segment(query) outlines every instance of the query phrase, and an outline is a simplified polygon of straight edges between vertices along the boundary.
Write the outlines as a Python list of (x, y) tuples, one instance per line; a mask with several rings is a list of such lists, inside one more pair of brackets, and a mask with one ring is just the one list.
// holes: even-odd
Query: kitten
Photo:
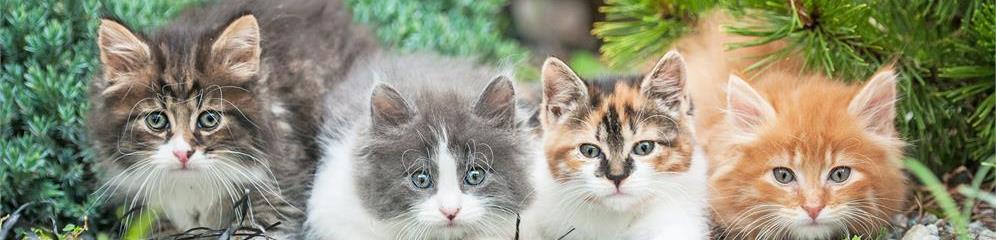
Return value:
[(784, 42), (728, 52), (723, 50), (724, 43), (747, 41), (720, 33), (718, 24), (729, 22), (718, 14), (703, 21), (699, 35), (690, 37), (680, 43), (688, 59), (690, 76), (689, 91), (697, 105), (696, 114), (700, 119), (697, 128), (704, 149), (710, 160), (711, 205), (715, 212), (714, 219), (720, 230), (716, 236), (729, 239), (840, 239), (852, 235), (872, 237), (889, 224), (888, 220), (902, 209), (906, 191), (906, 179), (901, 170), (902, 142), (897, 138), (893, 123), (896, 112), (896, 75), (889, 65), (873, 76), (862, 86), (845, 84), (818, 74), (800, 74), (802, 65), (797, 56), (783, 59), (746, 81), (731, 72), (742, 71), (753, 62), (744, 59), (779, 50)]
[[(123, 201), (130, 210), (140, 208), (159, 214), (166, 230), (181, 231), (196, 227), (223, 228), (234, 222), (244, 222), (260, 229), (279, 223), (271, 232), (295, 229), (301, 217), (305, 188), (315, 168), (317, 155), (314, 138), (308, 134), (317, 128), (318, 108), (311, 103), (337, 84), (340, 75), (351, 66), (352, 60), (374, 45), (362, 29), (350, 25), (350, 16), (337, 1), (297, 1), (230, 1), (187, 11), (171, 24), (148, 36), (132, 31), (119, 21), (103, 19), (96, 35), (103, 71), (91, 81), (91, 109), (88, 121), (91, 137), (107, 179), (98, 195)], [(252, 207), (243, 212), (233, 205), (247, 194)]]
[(534, 227), (530, 232), (538, 239), (705, 239), (708, 233), (706, 174), (706, 161), (696, 149), (691, 112), (692, 104), (684, 92), (686, 75), (682, 58), (677, 52), (668, 52), (645, 77), (601, 82), (585, 82), (560, 60), (550, 57), (542, 67), (544, 91), (541, 113), (545, 158), (537, 181), (546, 184), (538, 186), (537, 200), (522, 224)]
[[(384, 56), (356, 69), (350, 76), (352, 89), (343, 89), (329, 98), (330, 117), (324, 134), (324, 152), (315, 182), (313, 194), (309, 201), (307, 227), (310, 239), (462, 239), (488, 238), (511, 239), (516, 235), (517, 213), (530, 202), (529, 162), (536, 153), (531, 147), (530, 134), (517, 113), (513, 83), (503, 76), (495, 77), (495, 70), (478, 66), (469, 60), (422, 55)], [(364, 92), (373, 92), (365, 98), (354, 97)]]

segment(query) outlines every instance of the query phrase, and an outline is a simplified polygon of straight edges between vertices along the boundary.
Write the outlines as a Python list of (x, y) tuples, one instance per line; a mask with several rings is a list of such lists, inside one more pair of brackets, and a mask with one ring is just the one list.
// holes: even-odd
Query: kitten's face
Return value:
[(682, 189), (668, 179), (681, 174), (690, 168), (694, 141), (690, 126), (689, 102), (683, 93), (684, 65), (680, 57), (675, 51), (663, 58), (651, 73), (640, 81), (619, 81), (606, 85), (584, 84), (568, 67), (558, 60), (550, 58), (544, 66), (544, 77), (543, 126), (545, 133), (544, 141), (547, 160), (553, 176), (575, 200), (598, 204), (616, 211), (627, 211), (667, 190)]
[(532, 190), (526, 178), (528, 156), (522, 141), (525, 132), (514, 127), (514, 92), (510, 81), (501, 77), (491, 83), (474, 107), (456, 95), (431, 93), (416, 101), (417, 105), (412, 105), (390, 87), (382, 84), (375, 89), (372, 100), (373, 124), (360, 153), (364, 161), (359, 162), (357, 180), (365, 205), (379, 218), (395, 225), (398, 237), (415, 239), (436, 238), (461, 238), (465, 236), (505, 236), (515, 229), (516, 213), (528, 203), (527, 194)]
[(161, 98), (153, 98), (136, 103), (134, 117), (127, 119), (122, 127), (126, 131), (121, 139), (119, 151), (132, 152), (147, 159), (132, 158), (128, 157), (121, 159), (124, 166), (130, 166), (146, 161), (155, 169), (171, 174), (181, 175), (202, 173), (209, 170), (225, 167), (220, 161), (231, 161), (227, 164), (256, 165), (247, 158), (236, 156), (237, 152), (247, 152), (252, 155), (253, 144), (252, 139), (243, 136), (251, 136), (255, 132), (252, 125), (244, 121), (240, 122), (239, 108), (226, 103), (221, 93), (200, 93), (190, 99), (179, 99), (168, 96)]
[[(724, 197), (714, 204), (721, 213), (722, 221), (731, 226), (733, 232), (726, 235), (735, 239), (743, 237), (774, 238), (788, 236), (798, 239), (826, 239), (846, 234), (874, 234), (888, 224), (887, 220), (900, 209), (904, 196), (904, 178), (896, 163), (900, 150), (892, 132), (894, 89), (892, 75), (883, 80), (877, 79), (870, 82), (868, 87), (855, 97), (853, 88), (841, 86), (807, 87), (801, 88), (824, 93), (804, 96), (824, 98), (779, 103), (776, 110), (740, 79), (731, 80), (731, 113), (740, 114), (729, 118), (734, 123), (732, 134), (745, 139), (744, 143), (737, 146), (736, 165), (719, 168), (718, 191), (724, 192)], [(756, 223), (758, 219), (769, 219), (764, 223)]]
[(90, 119), (94, 135), (106, 159), (105, 163), (115, 175), (108, 183), (115, 192), (120, 185), (138, 191), (142, 195), (156, 192), (158, 186), (145, 186), (152, 184), (171, 186), (181, 183), (214, 184), (220, 187), (266, 179), (263, 151), (268, 145), (265, 140), (270, 134), (256, 98), (250, 90), (255, 82), (259, 60), (259, 34), (256, 20), (250, 15), (233, 20), (225, 29), (202, 36), (186, 33), (166, 32), (150, 41), (139, 37), (122, 25), (110, 20), (103, 20), (99, 30), (98, 42), (104, 71), (102, 77), (94, 80), (94, 109)]

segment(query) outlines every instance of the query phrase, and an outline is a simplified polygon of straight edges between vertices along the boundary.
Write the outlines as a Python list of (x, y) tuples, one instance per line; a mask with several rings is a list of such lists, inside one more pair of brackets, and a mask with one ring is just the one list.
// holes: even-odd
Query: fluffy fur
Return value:
[[(887, 220), (902, 209), (906, 191), (906, 179), (901, 171), (902, 141), (898, 140), (893, 125), (896, 98), (895, 73), (888, 65), (862, 85), (848, 85), (817, 74), (800, 74), (802, 63), (794, 56), (783, 59), (745, 81), (737, 75), (757, 56), (779, 49), (783, 44), (778, 42), (762, 46), (728, 52), (723, 50), (723, 44), (748, 40), (729, 36), (719, 32), (719, 26), (729, 22), (721, 12), (703, 21), (698, 33), (679, 44), (687, 56), (690, 76), (689, 90), (697, 105), (696, 115), (700, 117), (697, 126), (702, 144), (710, 161), (711, 204), (721, 239), (839, 239), (847, 235), (873, 236), (889, 224)], [(832, 176), (837, 169), (849, 169), (847, 177)], [(777, 169), (790, 170), (791, 178), (780, 178)]]
[[(492, 69), (476, 65), (471, 60), (422, 55), (399, 56), (387, 54), (361, 66), (348, 77), (353, 89), (340, 89), (328, 99), (329, 116), (323, 135), (324, 153), (309, 205), (307, 228), (311, 239), (468, 239), (487, 238), (510, 239), (515, 235), (517, 215), (530, 201), (531, 186), (527, 164), (535, 153), (530, 149), (529, 133), (518, 116), (512, 82)], [(485, 174), (482, 182), (472, 183), (471, 171)], [(427, 176), (427, 184), (423, 187), (416, 183), (416, 176)]]
[[(540, 111), (545, 159), (537, 172), (537, 200), (523, 223), (529, 230), (530, 239), (668, 239), (705, 239), (708, 234), (706, 202), (706, 161), (696, 149), (691, 112), (692, 104), (684, 92), (686, 77), (683, 60), (677, 52), (668, 52), (646, 76), (612, 81), (584, 82), (565, 64), (554, 58), (548, 59), (543, 67), (544, 96)], [(598, 147), (600, 154), (591, 154), (590, 146)], [(651, 146), (639, 151), (641, 141)]]
[[(292, 1), (229, 1), (184, 12), (176, 21), (148, 36), (132, 31), (122, 23), (109, 19), (102, 20), (97, 35), (103, 72), (91, 82), (91, 109), (88, 122), (93, 143), (107, 177), (99, 196), (123, 201), (128, 208), (144, 208), (160, 214), (163, 234), (198, 227), (223, 228), (243, 216), (254, 227), (263, 227), (280, 222), (270, 235), (283, 238), (299, 225), (308, 182), (314, 170), (317, 151), (313, 148), (318, 109), (310, 104), (339, 83), (340, 77), (357, 56), (371, 48), (373, 41), (360, 29), (350, 25), (350, 16), (337, 1), (296, 0)], [(233, 204), (248, 192), (251, 206), (246, 212), (236, 211)]]

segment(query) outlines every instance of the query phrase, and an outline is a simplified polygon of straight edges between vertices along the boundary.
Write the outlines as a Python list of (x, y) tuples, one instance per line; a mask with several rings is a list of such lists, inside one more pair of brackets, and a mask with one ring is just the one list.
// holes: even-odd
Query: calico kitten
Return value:
[(696, 149), (691, 112), (692, 104), (684, 92), (686, 77), (682, 56), (672, 51), (662, 58), (645, 77), (603, 82), (585, 82), (560, 60), (549, 58), (542, 67), (544, 92), (540, 118), (543, 130), (543, 143), (546, 160), (537, 182), (547, 183), (538, 187), (537, 200), (522, 224), (534, 227), (530, 232), (538, 239), (689, 239), (705, 239), (708, 233), (706, 202), (706, 161)]
[[(529, 133), (518, 116), (512, 81), (502, 76), (495, 77), (495, 70), (479, 66), (466, 59), (455, 59), (424, 55), (384, 56), (356, 70), (349, 78), (355, 88), (342, 90), (329, 98), (330, 116), (324, 135), (324, 152), (310, 201), (307, 225), (309, 237), (315, 239), (465, 239), (488, 238), (512, 239), (516, 232), (517, 213), (530, 202), (529, 161), (535, 153), (530, 147)], [(372, 92), (365, 98), (356, 98), (363, 91)]]
[[(123, 24), (111, 19), (102, 20), (97, 34), (102, 72), (91, 81), (91, 109), (88, 121), (91, 137), (107, 179), (99, 196), (123, 201), (130, 210), (139, 208), (160, 214), (162, 228), (182, 231), (196, 227), (223, 228), (234, 222), (244, 222), (260, 229), (280, 222), (272, 231), (295, 229), (301, 216), (306, 185), (314, 170), (317, 151), (313, 149), (318, 110), (310, 103), (338, 84), (339, 75), (351, 66), (352, 60), (374, 45), (362, 29), (350, 25), (350, 15), (335, 1), (296, 0), (292, 1), (229, 1), (187, 11), (171, 24), (148, 36), (131, 30)], [(251, 207), (244, 212), (232, 205), (247, 194)]]
[(745, 59), (778, 50), (782, 43), (726, 52), (722, 44), (750, 40), (737, 39), (719, 32), (719, 24), (728, 22), (723, 15), (716, 15), (705, 20), (697, 36), (692, 36), (680, 43), (686, 54), (694, 81), (689, 83), (689, 90), (698, 107), (695, 114), (701, 119), (697, 127), (702, 144), (710, 161), (711, 205), (715, 212), (714, 219), (720, 230), (716, 236), (727, 239), (841, 239), (853, 234), (872, 237), (889, 224), (888, 220), (902, 209), (906, 191), (906, 180), (899, 164), (903, 143), (897, 138), (893, 123), (896, 112), (896, 74), (888, 65), (873, 76), (862, 86), (845, 84), (818, 74), (800, 74), (802, 63), (794, 56), (780, 61), (746, 81), (731, 72), (741, 71), (753, 63)]

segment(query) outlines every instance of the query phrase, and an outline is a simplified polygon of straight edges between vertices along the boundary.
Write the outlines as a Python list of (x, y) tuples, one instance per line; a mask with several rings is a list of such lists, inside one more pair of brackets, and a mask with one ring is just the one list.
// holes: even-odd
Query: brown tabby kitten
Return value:
[[(244, 222), (252, 227), (265, 228), (279, 222), (268, 235), (285, 240), (303, 217), (301, 210), (317, 157), (314, 140), (319, 108), (314, 104), (328, 89), (334, 88), (355, 59), (374, 48), (373, 42), (363, 29), (351, 25), (348, 11), (337, 1), (296, 0), (292, 1), (230, 1), (184, 12), (175, 22), (148, 36), (134, 32), (115, 20), (103, 19), (98, 31), (98, 43), (103, 72), (91, 82), (92, 109), (88, 119), (91, 136), (107, 178), (104, 186), (98, 194), (124, 201), (129, 208), (141, 207), (158, 213), (166, 229), (184, 230), (196, 227), (224, 228), (235, 222)], [(233, 205), (247, 194), (251, 207), (244, 212)]]

